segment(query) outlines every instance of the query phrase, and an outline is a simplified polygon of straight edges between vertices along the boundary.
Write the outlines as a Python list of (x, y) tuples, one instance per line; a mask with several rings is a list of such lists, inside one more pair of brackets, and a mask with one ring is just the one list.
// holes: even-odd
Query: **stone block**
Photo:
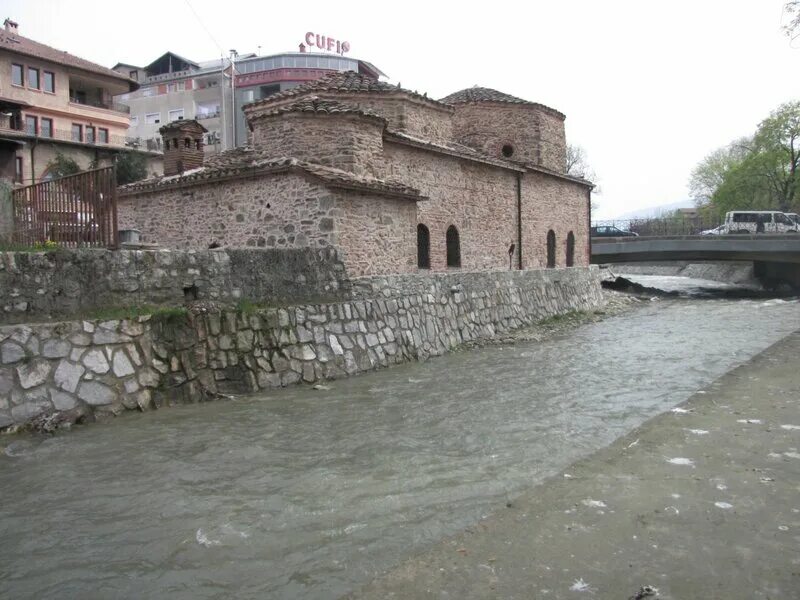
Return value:
[(106, 385), (96, 381), (88, 381), (81, 384), (78, 390), (78, 397), (89, 405), (96, 406), (109, 405), (117, 399), (117, 392)]
[(24, 389), (29, 389), (41, 385), (46, 381), (52, 369), (51, 362), (41, 359), (36, 359), (27, 363), (17, 366), (16, 369), (20, 385)]
[(89, 370), (97, 374), (104, 374), (108, 372), (110, 368), (107, 358), (103, 351), (98, 348), (93, 348), (87, 351), (82, 360), (83, 365)]
[(71, 362), (63, 358), (59, 363), (54, 374), (54, 382), (59, 388), (73, 394), (76, 390), (79, 382), (85, 371), (85, 369), (82, 365)]
[(119, 349), (113, 354), (112, 366), (113, 372), (115, 376), (120, 378), (125, 377), (134, 373), (134, 368), (129, 358), (123, 349)]
[(77, 406), (77, 400), (73, 395), (64, 391), (53, 388), (49, 389), (51, 401), (55, 409), (61, 411), (71, 410)]
[(16, 423), (21, 424), (26, 422), (35, 417), (48, 411), (52, 410), (52, 404), (47, 400), (35, 400), (37, 401), (26, 402), (22, 404), (12, 407), (11, 411), (11, 415)]
[(20, 345), (11, 341), (7, 341), (0, 346), (0, 361), (4, 364), (13, 364), (23, 359), (26, 355), (24, 348)]

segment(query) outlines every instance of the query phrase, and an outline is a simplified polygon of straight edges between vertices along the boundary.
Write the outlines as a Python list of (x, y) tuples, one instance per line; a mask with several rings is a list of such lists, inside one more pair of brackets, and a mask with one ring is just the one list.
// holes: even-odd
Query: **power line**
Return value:
[(202, 20), (192, 6), (188, 0), (184, 0), (188, 8), (189, 8), (200, 25), (204, 30), (212, 41), (217, 47), (219, 51), (221, 56), (224, 55), (223, 49), (222, 48), (208, 28), (207, 28)]

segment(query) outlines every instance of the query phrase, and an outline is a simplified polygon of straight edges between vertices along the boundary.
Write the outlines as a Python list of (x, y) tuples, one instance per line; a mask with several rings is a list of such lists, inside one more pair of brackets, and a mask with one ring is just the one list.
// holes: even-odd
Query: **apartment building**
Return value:
[(112, 68), (117, 72), (139, 83), (140, 89), (121, 94), (115, 98), (131, 107), (131, 128), (129, 132), (129, 145), (150, 150), (162, 151), (162, 140), (159, 130), (164, 124), (182, 119), (195, 119), (208, 130), (204, 137), (205, 154), (215, 154), (247, 143), (249, 133), (242, 110), (243, 105), (316, 79), (332, 72), (354, 71), (375, 80), (384, 74), (371, 63), (361, 60), (328, 53), (308, 53), (303, 45), (300, 51), (264, 56), (249, 54), (203, 62), (195, 62), (169, 51), (145, 67), (120, 62)]
[[(139, 83), (110, 69), (20, 35), (18, 24), (6, 18), (0, 33), (0, 149), (4, 165), (13, 160), (13, 178), (16, 184), (29, 184), (53, 177), (48, 165), (60, 154), (71, 158), (83, 168), (111, 164), (118, 153), (132, 151), (125, 145), (130, 119), (128, 107), (114, 101), (114, 96), (137, 90)], [(149, 170), (157, 173), (161, 168), (154, 162)], [(160, 158), (153, 152), (150, 158), (160, 163)]]
[(132, 147), (161, 152), (162, 139), (158, 131), (164, 124), (181, 119), (194, 119), (200, 121), (208, 131), (205, 141), (206, 153), (216, 153), (233, 145), (232, 122), (224, 120), (225, 114), (231, 114), (232, 96), (230, 77), (230, 60), (222, 59), (197, 63), (171, 52), (167, 52), (146, 66), (142, 67), (120, 62), (112, 68), (115, 72), (138, 83), (140, 89), (127, 91), (114, 99), (130, 106), (130, 129), (128, 133), (128, 144)]

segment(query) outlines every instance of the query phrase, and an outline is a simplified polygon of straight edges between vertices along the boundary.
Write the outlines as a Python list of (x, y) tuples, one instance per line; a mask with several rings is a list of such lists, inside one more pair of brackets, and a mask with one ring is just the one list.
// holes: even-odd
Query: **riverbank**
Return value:
[(636, 309), (646, 305), (648, 301), (629, 293), (602, 289), (602, 306), (596, 309), (571, 311), (549, 317), (527, 326), (500, 334), (492, 338), (486, 338), (467, 342), (458, 347), (454, 351), (466, 351), (481, 347), (494, 346), (505, 346), (511, 344), (526, 342), (541, 342), (574, 330), (579, 327), (604, 320)]
[(656, 417), (587, 459), (581, 460), (482, 521), (374, 580), (351, 598), (605, 598), (614, 599), (656, 597), (667, 599), (706, 598), (795, 598), (800, 596), (800, 563), (796, 551), (800, 537), (800, 504), (797, 499), (800, 479), (800, 332), (796, 332), (689, 398), (681, 407)]

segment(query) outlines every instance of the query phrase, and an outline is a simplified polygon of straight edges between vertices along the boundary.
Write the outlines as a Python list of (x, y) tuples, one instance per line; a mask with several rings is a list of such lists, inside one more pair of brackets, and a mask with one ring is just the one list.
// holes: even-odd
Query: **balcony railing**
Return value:
[(127, 105), (115, 102), (108, 103), (96, 100), (90, 100), (74, 97), (70, 97), (70, 102), (79, 105), (105, 109), (128, 114), (130, 113), (130, 107)]
[(195, 115), (195, 119), (198, 120), (208, 119), (215, 118), (220, 116), (220, 111), (216, 111), (212, 112), (208, 112), (198, 113)]
[(113, 135), (109, 134), (108, 141), (100, 141), (98, 133), (95, 133), (95, 139), (91, 141), (87, 141), (85, 130), (83, 133), (83, 139), (78, 139), (71, 130), (55, 129), (48, 132), (41, 131), (37, 132), (32, 131), (24, 125), (21, 126), (12, 125), (8, 126), (0, 126), (0, 133), (9, 132), (45, 141), (47, 140), (62, 141), (85, 144), (93, 146), (122, 146), (126, 145), (126, 137), (122, 135)]
[(163, 152), (162, 141), (160, 137), (157, 138), (125, 137), (125, 145), (129, 147), (140, 149), (144, 149), (155, 152)]

